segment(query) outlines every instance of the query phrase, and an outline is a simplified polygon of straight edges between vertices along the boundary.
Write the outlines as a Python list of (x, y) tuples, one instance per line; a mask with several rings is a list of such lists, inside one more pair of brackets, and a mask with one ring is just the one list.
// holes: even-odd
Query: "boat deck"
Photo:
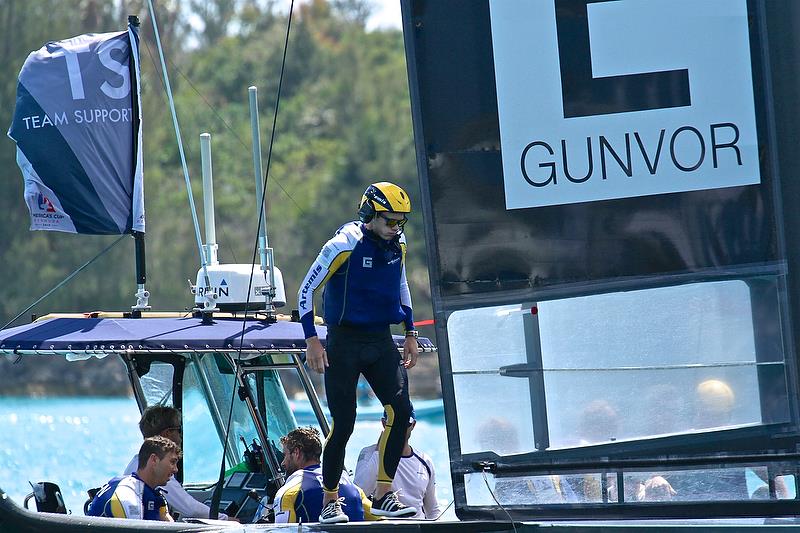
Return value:
[(791, 518), (704, 519), (605, 521), (553, 521), (531, 522), (475, 521), (434, 521), (392, 520), (331, 525), (317, 524), (239, 524), (221, 521), (199, 520), (192, 522), (162, 523), (149, 521), (127, 520), (33, 512), (20, 507), (0, 490), (0, 531), (12, 531), (18, 533), (37, 533), (43, 531), (57, 533), (87, 531), (98, 533), (126, 531), (172, 531), (241, 532), (245, 533), (273, 531), (314, 532), (342, 532), (356, 529), (360, 531), (373, 533), (384, 532), (401, 533), (430, 532), (435, 533), (502, 532), (519, 533), (546, 530), (550, 533), (605, 533), (643, 531), (664, 533), (681, 532), (688, 530), (738, 533), (751, 533), (755, 529), (780, 529), (785, 532), (800, 531), (800, 519)]

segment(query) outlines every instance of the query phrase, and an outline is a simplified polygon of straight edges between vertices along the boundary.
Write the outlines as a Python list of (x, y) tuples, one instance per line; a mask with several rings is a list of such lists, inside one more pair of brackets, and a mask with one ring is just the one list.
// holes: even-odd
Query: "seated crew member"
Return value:
[[(172, 407), (159, 405), (154, 405), (145, 409), (139, 423), (139, 428), (144, 438), (156, 436), (161, 436), (171, 440), (180, 448), (182, 444), (182, 420), (180, 411)], [(171, 510), (178, 513), (182, 517), (209, 518), (210, 508), (190, 495), (172, 475), (164, 486), (164, 493)], [(138, 455), (134, 455), (122, 474), (126, 475), (136, 470), (139, 459)], [(219, 513), (219, 520), (234, 520), (223, 513)]]
[(174, 521), (168, 511), (166, 502), (159, 488), (178, 470), (177, 465), (181, 453), (176, 443), (164, 437), (157, 436), (145, 439), (138, 453), (139, 460), (137, 470), (126, 476), (112, 479), (100, 490), (88, 508), (88, 515), (115, 518)]
[[(306, 363), (314, 372), (323, 373), (329, 409), (333, 423), (324, 448), (323, 471), (325, 494), (320, 523), (342, 522), (347, 517), (339, 507), (338, 479), (343, 469), (347, 443), (353, 430), (356, 417), (356, 391), (359, 375), (363, 375), (388, 414), (387, 425), (381, 440), (378, 483), (374, 494), (373, 512), (377, 515), (398, 518), (414, 516), (417, 511), (402, 504), (391, 487), (402, 450), (410, 410), (406, 370), (415, 366), (418, 355), (417, 332), (414, 326), (411, 297), (405, 270), (406, 241), (403, 228), (411, 211), (410, 199), (403, 189), (389, 182), (372, 183), (365, 191), (359, 205), (359, 220), (344, 224), (322, 248), (300, 285), (298, 307), (306, 341)], [(323, 347), (314, 325), (313, 303), (315, 292), (324, 286), (324, 316), (327, 327), (327, 345)], [(401, 360), (391, 334), (390, 325), (403, 322), (406, 334)]]
[[(322, 474), (320, 459), (322, 448), (319, 432), (311, 427), (303, 427), (293, 430), (280, 439), (284, 457), (282, 465), (288, 477), (285, 484), (280, 488), (274, 499), (273, 507), (276, 523), (316, 521), (322, 510), (323, 497)], [(339, 503), (343, 510), (343, 518), (339, 518), (338, 522), (377, 520), (382, 519), (372, 514), (370, 501), (361, 489), (350, 481), (346, 473), (342, 472), (339, 481)], [(256, 516), (255, 522), (261, 517)]]
[[(415, 414), (412, 406), (412, 413), (409, 420), (401, 458), (395, 475), (393, 487), (398, 490), (398, 497), (402, 504), (418, 509), (413, 518), (422, 519), (437, 519), (442, 511), (436, 496), (436, 487), (434, 466), (431, 458), (423, 452), (412, 448), (409, 443), (409, 439), (416, 424)], [(378, 450), (380, 442), (361, 449), (354, 475), (354, 482), (368, 494), (372, 493), (377, 486), (378, 465), (379, 455)], [(384, 412), (382, 423), (385, 429), (388, 414)]]

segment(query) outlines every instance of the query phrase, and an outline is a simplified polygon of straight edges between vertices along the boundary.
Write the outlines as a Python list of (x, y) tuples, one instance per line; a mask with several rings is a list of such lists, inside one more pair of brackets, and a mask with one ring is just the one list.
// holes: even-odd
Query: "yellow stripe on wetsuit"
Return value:
[(378, 454), (379, 459), (378, 464), (378, 471), (377, 482), (390, 483), (393, 481), (387, 474), (384, 467), (385, 455), (385, 450), (387, 441), (395, 420), (395, 414), (391, 405), (387, 404), (384, 406), (387, 416), (386, 425), (378, 441)]

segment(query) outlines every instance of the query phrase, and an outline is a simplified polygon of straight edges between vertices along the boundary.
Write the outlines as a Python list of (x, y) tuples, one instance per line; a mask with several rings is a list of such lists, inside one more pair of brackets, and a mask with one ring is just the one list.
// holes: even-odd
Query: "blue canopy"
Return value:
[[(243, 320), (239, 318), (214, 318), (211, 324), (204, 324), (200, 318), (64, 318), (58, 317), (0, 331), (0, 351), (8, 353), (21, 352), (68, 352), (97, 351), (112, 352), (129, 350), (218, 351), (236, 350), (239, 346)], [(271, 323), (248, 318), (242, 345), (242, 350), (282, 350), (305, 349), (305, 341), (301, 324), (297, 322), (279, 321)], [(427, 338), (419, 338), (420, 350), (429, 351), (434, 349), (433, 345)], [(317, 326), (320, 338), (324, 343), (327, 328)], [(395, 343), (401, 347), (404, 337), (395, 335)]]

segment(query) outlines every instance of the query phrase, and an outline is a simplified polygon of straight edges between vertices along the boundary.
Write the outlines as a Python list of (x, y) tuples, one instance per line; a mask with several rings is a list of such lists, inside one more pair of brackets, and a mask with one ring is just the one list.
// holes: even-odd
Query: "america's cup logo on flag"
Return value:
[(141, 122), (139, 84), (138, 37), (133, 26), (123, 32), (83, 35), (62, 41), (50, 42), (28, 56), (19, 75), (15, 113), (8, 134), (17, 144), (17, 158), (25, 183), (25, 198), (31, 214), (31, 230), (50, 230), (88, 234), (117, 234), (145, 231), (143, 190)]

